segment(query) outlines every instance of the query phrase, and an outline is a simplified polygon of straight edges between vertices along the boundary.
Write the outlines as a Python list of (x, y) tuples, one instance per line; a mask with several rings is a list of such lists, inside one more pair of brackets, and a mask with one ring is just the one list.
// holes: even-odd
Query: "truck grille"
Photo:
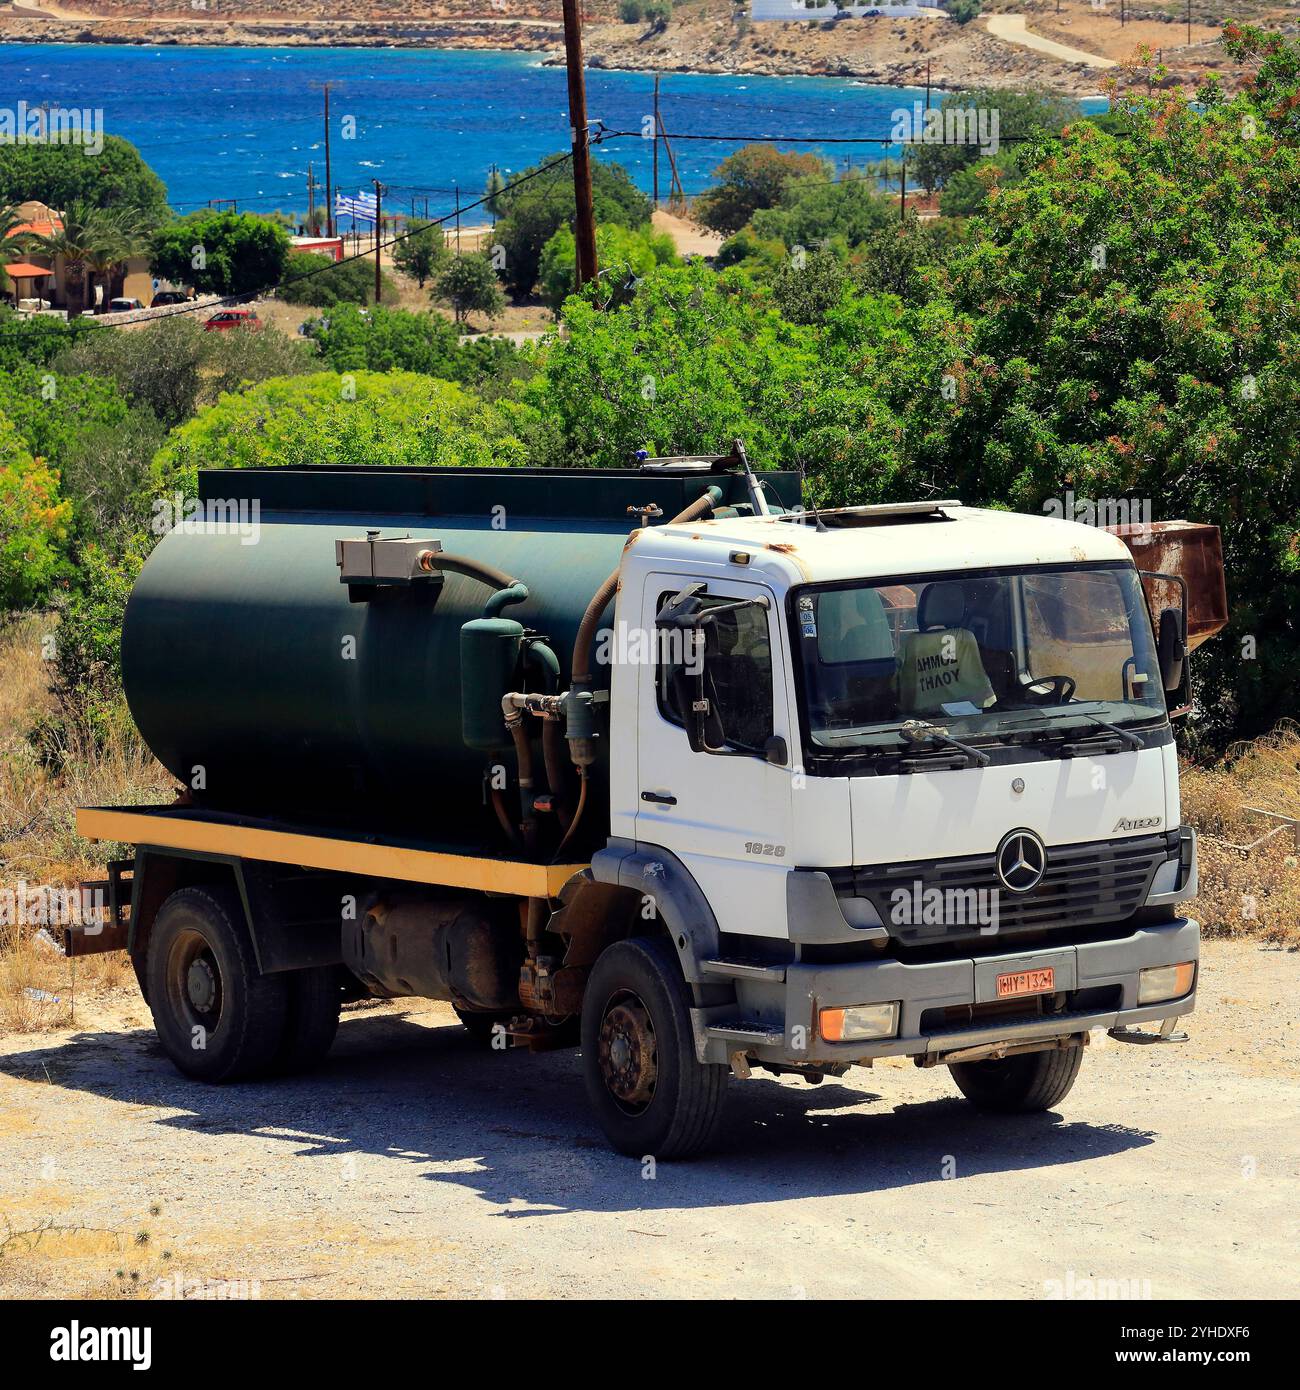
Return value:
[[(1121, 921), (1131, 916), (1145, 901), (1156, 867), (1177, 850), (1177, 832), (1171, 837), (1165, 834), (1047, 848), (1047, 869), (1039, 885), (1025, 895), (1006, 890), (997, 877), (994, 854), (827, 871), (839, 895), (868, 898), (898, 945), (925, 946), (1049, 933), (1055, 930)], [(940, 902), (929, 889), (942, 893), (943, 922), (916, 920), (918, 905), (934, 913)], [(988, 924), (988, 907), (996, 905), (996, 934), (980, 930)], [(970, 921), (969, 905), (980, 915)], [(958, 895), (966, 897), (965, 917)], [(895, 895), (900, 891), (908, 896), (900, 902)]]

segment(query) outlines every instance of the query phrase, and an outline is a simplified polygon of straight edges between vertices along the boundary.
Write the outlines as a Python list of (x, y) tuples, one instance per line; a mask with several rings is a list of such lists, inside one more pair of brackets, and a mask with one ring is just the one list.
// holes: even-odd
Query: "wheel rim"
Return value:
[(219, 1025), (224, 1003), (224, 990), (220, 967), (207, 939), (197, 931), (187, 930), (178, 934), (172, 944), (168, 958), (166, 978), (168, 998), (175, 1016), (188, 1028), (201, 1027), (210, 1033)]
[(614, 1102), (627, 1115), (640, 1115), (653, 1101), (657, 1085), (658, 1069), (657, 1042), (653, 1020), (643, 1001), (633, 991), (621, 991), (610, 999), (605, 1008), (597, 1043), (597, 1059), (603, 1081)]

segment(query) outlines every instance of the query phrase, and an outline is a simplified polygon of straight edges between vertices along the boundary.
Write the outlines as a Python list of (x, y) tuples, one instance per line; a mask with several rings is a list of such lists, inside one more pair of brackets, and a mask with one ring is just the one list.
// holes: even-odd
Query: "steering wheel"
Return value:
[[(1076, 679), (1066, 675), (1054, 675), (1035, 678), (1027, 682), (1024, 688), (1029, 703), (1038, 704), (1066, 704), (1071, 700), (1076, 688)], [(1044, 685), (1050, 689), (1043, 690)]]

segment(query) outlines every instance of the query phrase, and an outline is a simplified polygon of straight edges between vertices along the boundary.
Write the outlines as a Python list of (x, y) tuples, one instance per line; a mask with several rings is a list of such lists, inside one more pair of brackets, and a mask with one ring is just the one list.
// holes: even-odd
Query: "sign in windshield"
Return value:
[(1164, 719), (1165, 705), (1151, 624), (1139, 576), (1131, 566), (1122, 564), (933, 576), (883, 584), (861, 583), (800, 588), (793, 598), (794, 640), (802, 661), (805, 714), (812, 746), (830, 751), (897, 751), (903, 726), (934, 725), (967, 740), (996, 739), (1036, 727), (1093, 729)]

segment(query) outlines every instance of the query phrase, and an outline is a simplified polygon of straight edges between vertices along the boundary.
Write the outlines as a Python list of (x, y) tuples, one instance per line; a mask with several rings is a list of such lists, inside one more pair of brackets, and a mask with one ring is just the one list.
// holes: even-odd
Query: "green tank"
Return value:
[[(638, 508), (655, 508), (666, 521), (714, 487), (727, 506), (746, 502), (745, 478), (716, 468), (684, 471), (481, 469), (335, 469), (204, 470), (198, 476), (201, 513), (164, 536), (143, 568), (128, 602), (122, 634), (122, 677), (132, 716), (151, 750), (204, 807), (254, 818), (403, 834), (423, 842), (490, 843), (499, 837), (489, 799), (489, 768), (515, 770), (496, 687), (536, 690), (568, 686), (570, 654), (585, 608), (618, 562)], [(764, 473), (770, 495), (796, 505), (799, 483), (793, 475)], [(501, 572), (494, 580), (438, 567), (446, 554)], [(536, 636), (558, 659), (558, 674), (542, 652), (521, 659), (520, 640)], [(462, 652), (476, 697), (462, 709)], [(501, 579), (523, 581), (528, 597), (498, 589)], [(592, 797), (603, 795), (599, 764), (593, 771)], [(608, 671), (596, 667), (596, 686), (607, 684)]]

